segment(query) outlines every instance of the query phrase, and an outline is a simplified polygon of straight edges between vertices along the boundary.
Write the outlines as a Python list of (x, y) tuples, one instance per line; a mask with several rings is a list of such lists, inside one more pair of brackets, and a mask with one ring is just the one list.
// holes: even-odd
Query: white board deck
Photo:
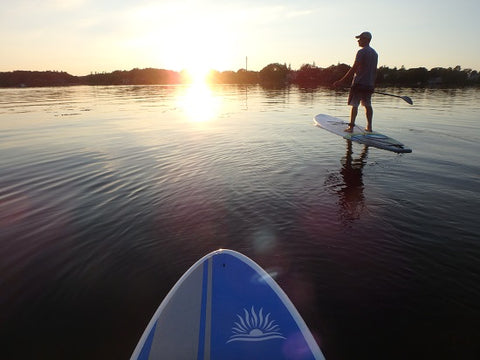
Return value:
[(179, 359), (220, 360), (250, 359), (275, 360), (285, 359), (320, 360), (324, 357), (310, 331), (294, 306), (273, 278), (258, 265), (246, 256), (231, 250), (218, 250), (207, 255), (195, 263), (179, 280), (161, 303), (144, 332), (131, 358), (132, 360), (143, 359)]
[(345, 132), (345, 130), (348, 126), (348, 122), (332, 116), (323, 114), (319, 114), (314, 117), (314, 124), (317, 126), (346, 139), (382, 149), (392, 151), (398, 153), (410, 153), (413, 151), (400, 142), (386, 135), (376, 132), (366, 132), (364, 127), (357, 125), (356, 124), (352, 132)]

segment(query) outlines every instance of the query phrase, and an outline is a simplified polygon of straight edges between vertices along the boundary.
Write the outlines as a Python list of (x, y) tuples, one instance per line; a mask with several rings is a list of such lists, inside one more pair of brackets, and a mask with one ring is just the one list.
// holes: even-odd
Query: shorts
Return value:
[(348, 99), (348, 105), (350, 105), (354, 107), (358, 107), (361, 103), (363, 107), (364, 106), (371, 106), (371, 99), (373, 92), (373, 88), (355, 84), (351, 87)]

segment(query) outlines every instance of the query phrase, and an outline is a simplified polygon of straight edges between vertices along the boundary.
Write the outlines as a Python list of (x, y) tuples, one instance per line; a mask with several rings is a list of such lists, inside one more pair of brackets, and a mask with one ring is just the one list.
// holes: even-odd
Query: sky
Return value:
[(179, 71), (183, 70), (200, 71), (207, 68), (222, 71), (231, 70), (236, 71), (247, 66), (249, 70), (259, 71), (270, 63), (286, 64), (297, 70), (306, 63), (322, 67), (344, 63), (351, 65), (358, 47), (355, 36), (366, 30), (373, 34), (371, 45), (379, 53), (379, 66), (415, 68), (452, 67), (459, 66), (480, 71), (479, 21), (480, 0), (403, 0), (399, 1), (383, 0), (259, 0), (16, 0), (0, 2), (0, 71), (26, 70), (37, 71), (64, 71), (77, 76), (98, 72), (107, 72), (137, 68), (155, 68)]

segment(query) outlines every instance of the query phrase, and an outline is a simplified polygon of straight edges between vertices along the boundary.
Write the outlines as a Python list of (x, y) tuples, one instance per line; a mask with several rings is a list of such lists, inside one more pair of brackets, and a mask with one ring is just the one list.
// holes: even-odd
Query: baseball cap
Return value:
[(364, 31), (366, 32), (362, 32), (360, 35), (356, 36), (357, 39), (361, 38), (365, 38), (371, 40), (372, 38), (372, 34), (370, 32)]

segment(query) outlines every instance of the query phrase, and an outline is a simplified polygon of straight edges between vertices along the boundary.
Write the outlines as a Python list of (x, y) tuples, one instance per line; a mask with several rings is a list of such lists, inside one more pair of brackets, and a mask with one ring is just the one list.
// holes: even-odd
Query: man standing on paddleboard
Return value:
[(352, 132), (354, 127), (357, 114), (360, 103), (364, 106), (366, 110), (367, 126), (364, 130), (371, 132), (372, 130), (373, 109), (371, 103), (371, 97), (374, 91), (378, 59), (378, 55), (374, 49), (369, 46), (372, 36), (370, 32), (363, 32), (356, 37), (361, 48), (357, 53), (354, 64), (350, 70), (339, 80), (334, 83), (334, 86), (340, 86), (347, 78), (353, 74), (353, 79), (348, 100), (348, 104), (352, 106), (349, 126), (344, 130), (347, 132)]

